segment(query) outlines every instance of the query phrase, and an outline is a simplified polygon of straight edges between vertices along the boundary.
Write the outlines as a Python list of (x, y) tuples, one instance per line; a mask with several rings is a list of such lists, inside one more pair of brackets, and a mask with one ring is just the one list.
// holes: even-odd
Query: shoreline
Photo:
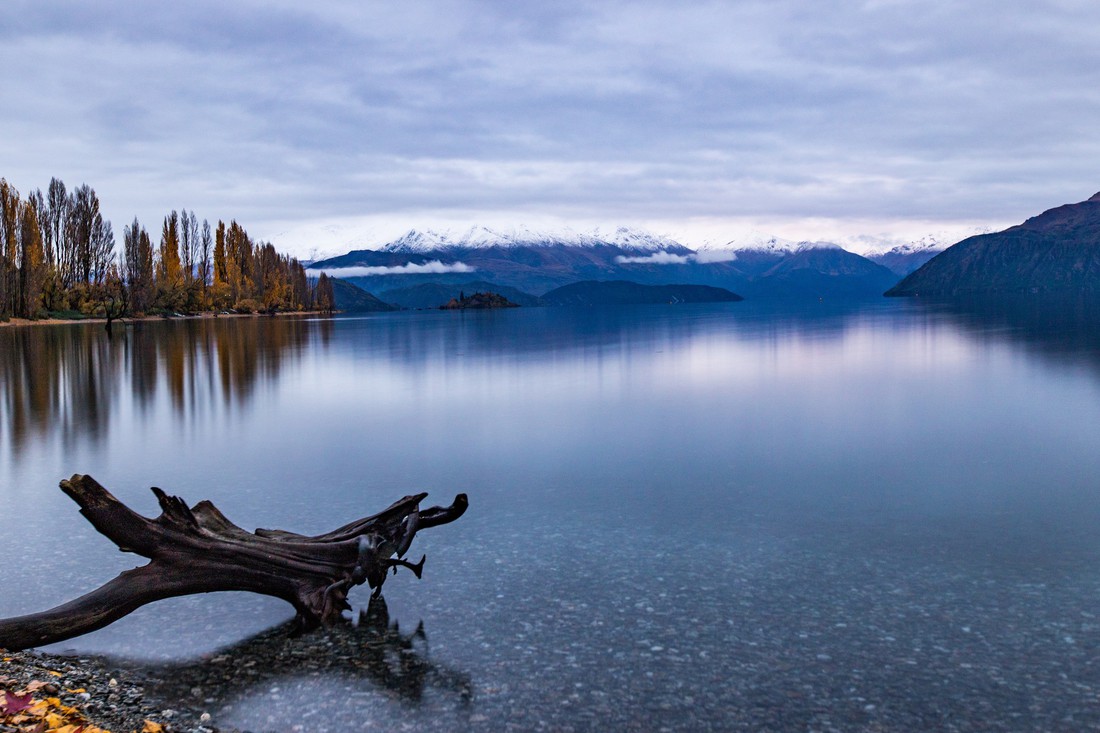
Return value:
[(104, 660), (54, 654), (33, 650), (11, 652), (0, 648), (0, 701), (20, 698), (30, 705), (21, 714), (0, 709), (0, 730), (31, 730), (35, 724), (45, 724), (49, 716), (51, 730), (61, 725), (61, 730), (84, 729), (101, 733), (159, 732), (170, 733), (188, 731), (215, 733), (216, 728), (175, 720), (176, 710), (162, 709), (146, 697), (146, 680)]
[[(114, 319), (113, 323), (123, 326), (135, 323), (150, 322), (167, 322), (230, 318), (261, 318), (295, 316), (325, 316), (321, 311), (282, 311), (271, 314), (263, 313), (221, 313), (205, 312), (197, 314), (167, 317), (158, 315), (146, 316), (137, 316)], [(33, 319), (12, 318), (7, 321), (0, 321), (0, 328), (23, 328), (39, 326), (78, 325), (105, 325), (108, 321), (103, 316), (75, 319), (61, 319), (57, 318)]]

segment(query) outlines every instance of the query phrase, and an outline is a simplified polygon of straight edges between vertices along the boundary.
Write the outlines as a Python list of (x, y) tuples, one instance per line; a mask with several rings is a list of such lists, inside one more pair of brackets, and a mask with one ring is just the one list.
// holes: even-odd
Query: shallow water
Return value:
[[(1092, 311), (940, 307), (887, 300), (863, 304), (764, 304), (400, 314), (330, 320), (229, 320), (134, 324), (110, 342), (97, 327), (0, 329), (0, 615), (30, 612), (67, 600), (136, 563), (89, 527), (55, 483), (73, 472), (89, 473), (140, 512), (155, 514), (151, 483), (194, 502), (208, 497), (237, 523), (320, 533), (421, 489), (442, 505), (464, 490), (472, 507), (458, 522), (420, 534), (411, 552), (428, 553), (423, 582), (403, 573), (386, 584), (389, 617), (401, 631), (364, 636), (365, 657), (415, 661), (412, 677), (403, 666), (264, 664), (280, 641), (258, 646), (246, 639), (291, 616), (284, 603), (243, 593), (192, 597), (150, 605), (111, 627), (52, 649), (108, 654), (167, 678), (212, 675), (219, 694), (192, 696), (219, 724), (257, 730), (341, 730), (410, 724), (425, 729), (838, 729), (1077, 730), (1100, 727), (1100, 532), (1100, 338)], [(330, 637), (318, 637), (282, 653), (314, 661)]]

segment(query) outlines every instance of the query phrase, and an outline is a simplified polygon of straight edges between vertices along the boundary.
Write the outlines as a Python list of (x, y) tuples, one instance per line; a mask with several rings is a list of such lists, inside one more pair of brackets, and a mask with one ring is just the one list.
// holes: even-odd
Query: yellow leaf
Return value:
[(149, 720), (145, 720), (143, 728), (141, 733), (162, 733), (163, 729), (162, 725), (153, 721)]
[(78, 694), (85, 693), (87, 689), (80, 687), (82, 688), (67, 689), (66, 691), (73, 694)]
[(50, 728), (58, 728), (66, 724), (66, 720), (61, 715), (52, 712), (45, 715), (45, 721)]
[(58, 677), (62, 677), (63, 675), (62, 673), (50, 670), (47, 670), (47, 673), (53, 676)]
[(48, 733), (75, 733), (79, 728), (75, 725), (70, 724), (60, 727), (56, 728), (52, 728)]

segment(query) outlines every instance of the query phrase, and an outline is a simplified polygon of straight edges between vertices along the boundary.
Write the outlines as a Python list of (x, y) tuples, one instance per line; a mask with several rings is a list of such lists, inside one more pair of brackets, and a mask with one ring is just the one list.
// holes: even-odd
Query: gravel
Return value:
[[(73, 658), (46, 654), (33, 651), (11, 652), (0, 650), (0, 688), (14, 693), (35, 681), (47, 683), (34, 697), (58, 697), (63, 704), (77, 708), (90, 723), (110, 731), (141, 731), (147, 720), (162, 724), (165, 731), (211, 731), (195, 726), (174, 726), (168, 711), (158, 707), (146, 697), (143, 680), (111, 666), (100, 658)], [(0, 732), (5, 729), (0, 723)]]

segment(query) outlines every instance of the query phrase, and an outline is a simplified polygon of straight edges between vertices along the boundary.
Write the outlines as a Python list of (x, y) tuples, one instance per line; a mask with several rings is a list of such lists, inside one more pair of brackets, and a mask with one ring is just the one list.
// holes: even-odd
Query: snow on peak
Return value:
[(844, 248), (837, 243), (825, 241), (801, 241), (796, 246), (794, 251), (799, 252), (810, 250), (843, 250)]
[(612, 234), (604, 234), (597, 228), (590, 236), (593, 244), (611, 244), (626, 249), (650, 251), (655, 252), (670, 249), (682, 249), (683, 245), (665, 236), (655, 235), (645, 231), (626, 227), (618, 227)]
[(630, 250), (652, 252), (684, 249), (683, 245), (669, 238), (621, 226), (610, 233), (597, 229), (583, 234), (569, 229), (555, 231), (538, 231), (523, 227), (496, 229), (483, 226), (473, 226), (463, 231), (411, 230), (397, 239), (381, 247), (382, 251), (412, 253), (423, 253), (446, 248), (483, 249), (498, 247), (543, 246), (562, 244), (573, 246), (586, 246), (611, 245)]
[(932, 252), (940, 252), (949, 246), (940, 235), (926, 234), (918, 239), (899, 243), (895, 240), (887, 240), (871, 246), (867, 251), (867, 256), (898, 255), (909, 255), (927, 251)]
[(759, 232), (753, 231), (746, 235), (724, 242), (707, 242), (698, 248), (700, 252), (734, 251), (752, 251), (769, 252), (777, 254), (788, 254), (795, 251), (798, 246), (795, 242)]

